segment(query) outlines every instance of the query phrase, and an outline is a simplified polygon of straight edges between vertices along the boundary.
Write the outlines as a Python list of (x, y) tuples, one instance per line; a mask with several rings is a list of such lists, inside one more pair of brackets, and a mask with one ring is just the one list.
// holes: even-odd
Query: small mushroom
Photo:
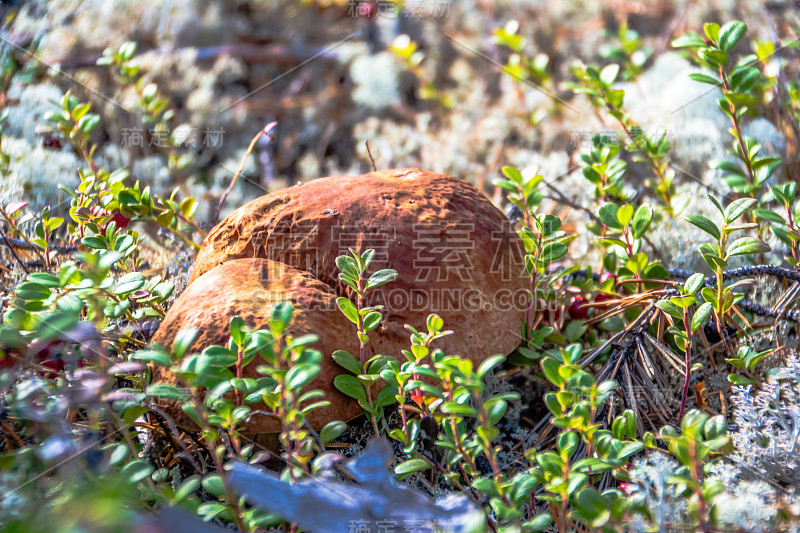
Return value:
[[(367, 274), (387, 267), (398, 271), (398, 280), (367, 292), (367, 305), (383, 305), (384, 323), (370, 334), (368, 354), (378, 353), (404, 360), (401, 350), (409, 348), (409, 334), (404, 324), (424, 329), (428, 314), (437, 313), (455, 333), (435, 341), (435, 347), (470, 359), (476, 364), (497, 353), (508, 354), (519, 345), (521, 328), (529, 296), (523, 246), (505, 215), (482, 193), (462, 179), (415, 169), (399, 169), (354, 176), (322, 178), (258, 198), (233, 212), (207, 235), (192, 272), (188, 289), (175, 302), (153, 340), (169, 347), (180, 329), (193, 326), (201, 331), (192, 348), (196, 352), (211, 344), (226, 344), (230, 318), (239, 315), (252, 327), (265, 327), (274, 305), (283, 300), (291, 301), (296, 307), (293, 334), (315, 333), (321, 338), (315, 348), (323, 353), (323, 369), (310, 386), (324, 390), (333, 405), (313, 413), (310, 422), (316, 428), (333, 419), (348, 420), (361, 413), (357, 403), (334, 390), (333, 377), (344, 371), (329, 357), (337, 348), (358, 354), (355, 328), (341, 314), (335, 304), (336, 297), (351, 295), (348, 287), (339, 280), (335, 259), (349, 250), (375, 249), (374, 259)], [(277, 422), (266, 417), (251, 424), (253, 433), (277, 431)]]

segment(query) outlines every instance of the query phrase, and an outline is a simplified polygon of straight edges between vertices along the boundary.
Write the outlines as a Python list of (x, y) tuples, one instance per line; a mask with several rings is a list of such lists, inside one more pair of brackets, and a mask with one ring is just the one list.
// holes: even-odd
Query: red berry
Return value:
[(125, 228), (129, 225), (130, 219), (126, 217), (118, 210), (114, 212), (110, 221), (116, 222), (117, 228)]
[(125, 228), (129, 225), (130, 219), (126, 217), (118, 210), (113, 212), (113, 213), (111, 218), (102, 225), (101, 229), (104, 233), (107, 227), (111, 222), (115, 222), (117, 229)]
[(544, 318), (545, 322), (551, 323), (555, 323), (559, 321), (561, 317), (561, 307), (552, 307), (549, 305), (544, 311)]
[(568, 312), (571, 318), (575, 320), (580, 320), (584, 319), (588, 316), (589, 308), (587, 307), (583, 307), (588, 301), (581, 295), (576, 295), (572, 300), (568, 308)]
[(64, 341), (55, 340), (46, 343), (39, 341), (34, 341), (30, 346), (28, 352), (28, 356), (39, 362), (48, 360), (57, 359), (61, 353), (60, 348)]
[(594, 302), (596, 303), (600, 303), (606, 301), (613, 300), (616, 298), (613, 296), (608, 294), (602, 293), (600, 293), (594, 296)]
[(0, 359), (0, 370), (6, 369), (14, 367), (17, 361), (12, 357), (7, 354), (6, 353), (2, 359)]
[(60, 359), (52, 359), (41, 362), (41, 366), (51, 369), (51, 371), (39, 371), (40, 376), (44, 377), (48, 379), (54, 379), (57, 375), (64, 367), (64, 360)]
[(58, 136), (52, 133), (46, 133), (43, 137), (42, 142), (42, 146), (46, 148), (50, 148), (55, 150), (59, 150), (63, 147)]

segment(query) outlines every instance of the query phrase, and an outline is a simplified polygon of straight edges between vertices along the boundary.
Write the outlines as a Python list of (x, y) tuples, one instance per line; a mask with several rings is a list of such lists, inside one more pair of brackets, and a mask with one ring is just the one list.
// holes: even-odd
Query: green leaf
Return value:
[(507, 177), (512, 181), (518, 183), (522, 183), (523, 179), (522, 175), (519, 170), (514, 167), (509, 166), (505, 166), (501, 169), (503, 174)]
[(131, 483), (135, 483), (144, 479), (150, 476), (155, 469), (149, 464), (142, 460), (137, 459), (130, 462), (122, 468), (121, 472), (126, 476), (127, 480)]
[(194, 197), (186, 197), (180, 204), (180, 210), (183, 215), (187, 218), (192, 218), (197, 206)]
[(713, 310), (713, 306), (710, 302), (705, 302), (696, 310), (692, 318), (691, 323), (691, 330), (695, 331), (702, 326), (703, 326)]
[(498, 398), (499, 399), (494, 399), (486, 403), (487, 419), (489, 425), (494, 426), (502, 419), (507, 409), (508, 404), (506, 400)]
[(44, 272), (33, 272), (28, 277), (29, 280), (37, 283), (46, 287), (54, 288), (58, 288), (60, 285), (60, 281), (58, 277), (52, 274)]
[(674, 297), (670, 299), (670, 302), (679, 307), (684, 309), (690, 307), (695, 303), (696, 299), (694, 296), (685, 296), (681, 297)]
[(540, 256), (540, 262), (549, 263), (557, 261), (564, 257), (567, 253), (568, 249), (566, 245), (560, 242), (549, 242), (543, 246)]
[(716, 415), (707, 420), (704, 427), (704, 432), (707, 439), (713, 439), (726, 436), (727, 430), (727, 426), (724, 415)]
[(205, 400), (206, 405), (213, 405), (216, 401), (233, 388), (232, 380), (227, 380), (219, 383), (210, 390), (207, 394)]
[(564, 378), (559, 373), (560, 364), (556, 359), (549, 357), (542, 358), (541, 364), (546, 377), (555, 385), (558, 387), (562, 386), (564, 382)]
[(735, 70), (731, 76), (730, 83), (733, 90), (737, 92), (749, 92), (759, 79), (761, 75), (760, 71), (754, 67), (740, 67)]
[(197, 490), (201, 483), (200, 476), (194, 475), (187, 478), (180, 484), (179, 488), (175, 491), (174, 495), (170, 501), (170, 505), (176, 505), (190, 496)]
[(100, 116), (95, 114), (87, 114), (80, 119), (78, 123), (78, 129), (83, 132), (90, 133), (96, 128), (100, 121)]
[(704, 287), (701, 291), (701, 295), (706, 302), (710, 302), (712, 305), (716, 307), (718, 303), (717, 293), (712, 289), (708, 287)]
[(730, 21), (719, 29), (718, 42), (720, 49), (727, 52), (734, 48), (743, 37), (747, 31), (747, 26), (745, 23), (738, 21)]
[(337, 266), (341, 272), (347, 274), (352, 277), (357, 279), (359, 276), (358, 265), (356, 261), (353, 257), (343, 255), (336, 258), (336, 262)]
[(705, 34), (708, 39), (713, 42), (717, 43), (720, 30), (719, 24), (713, 23), (705, 23), (703, 29)]
[(459, 416), (477, 417), (477, 413), (475, 409), (468, 405), (455, 402), (447, 402), (441, 406), (440, 410), (444, 413)]
[(719, 228), (709, 219), (702, 215), (692, 214), (683, 217), (689, 222), (718, 240), (721, 235)]
[(766, 253), (771, 251), (771, 247), (763, 241), (757, 238), (749, 236), (745, 236), (738, 239), (727, 247), (726, 254), (730, 257), (742, 255)]
[(779, 214), (771, 210), (763, 208), (758, 208), (753, 211), (756, 218), (760, 220), (764, 220), (775, 223), (780, 224), (786, 224), (785, 218)]
[(741, 198), (729, 204), (724, 213), (724, 218), (727, 224), (731, 224), (750, 208), (750, 207), (758, 201), (752, 198), (751, 198)]
[(367, 282), (366, 288), (369, 289), (380, 286), (393, 281), (397, 278), (398, 272), (392, 269), (383, 269), (378, 271), (371, 275)]
[(368, 332), (374, 329), (379, 325), (382, 319), (381, 313), (376, 311), (372, 311), (365, 316), (363, 320), (364, 330)]
[(285, 378), (288, 389), (293, 390), (298, 390), (310, 382), (319, 372), (321, 368), (318, 364), (307, 363), (294, 366), (287, 371)]
[(326, 445), (344, 433), (348, 425), (341, 421), (332, 421), (324, 426), (320, 433), (320, 439), (324, 446)]
[(633, 218), (634, 212), (634, 207), (629, 204), (620, 207), (617, 212), (616, 217), (622, 227), (626, 227), (630, 223)]
[(365, 268), (369, 266), (373, 260), (374, 259), (375, 251), (374, 249), (368, 249), (362, 254), (361, 255), (362, 261), (364, 262)]
[(707, 49), (702, 49), (699, 53), (700, 56), (713, 65), (717, 67), (725, 67), (729, 60), (729, 55), (725, 52), (719, 50)]
[(131, 272), (121, 277), (117, 282), (111, 292), (116, 295), (121, 295), (131, 293), (143, 287), (146, 281), (144, 275), (140, 272)]
[(67, 114), (63, 112), (57, 111), (49, 111), (44, 114), (43, 118), (48, 121), (57, 123), (59, 125), (64, 127), (69, 130), (73, 129), (72, 128), (72, 124)]
[(63, 311), (68, 312), (76, 313), (81, 311), (83, 307), (83, 300), (74, 294), (70, 293), (62, 295), (56, 302), (58, 309)]
[(240, 316), (236, 316), (230, 319), (229, 326), (229, 330), (230, 336), (233, 340), (236, 345), (243, 348), (246, 338), (246, 326), (244, 320)]
[(745, 177), (746, 175), (745, 171), (736, 163), (732, 161), (721, 160), (717, 160), (711, 162), (709, 166), (712, 168), (720, 169), (730, 173), (735, 174), (739, 176)]
[(546, 214), (542, 223), (542, 231), (545, 236), (549, 236), (553, 234), (558, 231), (561, 227), (562, 223), (560, 219), (556, 216), (551, 214)]
[(632, 227), (632, 234), (635, 240), (643, 237), (651, 223), (654, 211), (650, 205), (642, 205), (637, 210), (633, 218)]
[(334, 386), (344, 394), (352, 398), (363, 401), (366, 401), (366, 390), (364, 386), (355, 376), (343, 374), (339, 374), (334, 379)]
[(25, 300), (44, 300), (50, 297), (51, 292), (49, 288), (41, 284), (32, 282), (24, 282), (15, 289), (16, 296)]
[(524, 527), (523, 531), (530, 532), (542, 532), (548, 530), (553, 523), (553, 516), (548, 512), (542, 513), (536, 516), (531, 520), (524, 523), (523, 526)]
[(51, 232), (58, 228), (64, 221), (64, 219), (60, 217), (54, 217), (48, 220), (43, 221), (45, 227)]
[(222, 513), (228, 510), (227, 506), (221, 503), (215, 501), (211, 501), (202, 504), (198, 506), (197, 511), (198, 515), (202, 517), (204, 521), (210, 521), (212, 520)]
[(396, 387), (393, 385), (385, 385), (379, 392), (375, 399), (375, 404), (380, 408), (394, 403), (397, 401), (395, 395), (397, 391)]
[(75, 328), (78, 322), (78, 317), (74, 313), (66, 312), (59, 312), (47, 316), (39, 326), (38, 331), (38, 336), (41, 341), (47, 341), (53, 339), (65, 338), (65, 334)]
[(219, 474), (215, 473), (204, 477), (202, 480), (202, 485), (204, 489), (213, 495), (218, 498), (224, 498), (225, 494), (225, 490), (224, 485), (221, 478)]
[(720, 214), (724, 216), (725, 209), (724, 211), (724, 209), (720, 203), (714, 196), (710, 195), (705, 196), (709, 199), (719, 212)]
[(618, 206), (613, 203), (607, 203), (599, 208), (598, 215), (602, 222), (608, 227), (614, 229), (623, 229), (617, 218)]
[(719, 87), (723, 84), (717, 79), (707, 75), (700, 73), (690, 73), (688, 77), (693, 80), (698, 82), (707, 84)]
[(395, 468), (395, 473), (400, 479), (414, 473), (429, 470), (431, 467), (424, 459), (412, 459), (399, 464)]
[(557, 394), (553, 392), (549, 392), (543, 396), (544, 402), (546, 406), (554, 416), (559, 417), (563, 415), (563, 409), (560, 404), (558, 400)]
[(492, 369), (503, 362), (506, 358), (506, 356), (501, 354), (497, 354), (490, 357), (483, 361), (479, 366), (476, 373), (479, 379)]
[(357, 292), (359, 291), (358, 286), (358, 280), (352, 276), (344, 273), (339, 273), (339, 279), (346, 283), (350, 287)]
[(148, 362), (153, 362), (164, 367), (170, 367), (171, 361), (168, 355), (160, 351), (154, 350), (141, 350), (132, 354), (130, 358)]
[(705, 279), (702, 273), (695, 273), (689, 277), (686, 281), (684, 285), (684, 290), (686, 293), (691, 295), (697, 292), (701, 287)]
[(617, 110), (623, 106), (625, 92), (621, 88), (616, 90), (611, 90), (606, 93), (606, 99), (609, 104), (616, 109), (614, 110), (610, 110), (609, 113), (613, 116), (617, 115), (621, 116)]
[(188, 349), (197, 337), (199, 331), (195, 328), (185, 328), (180, 331), (175, 338), (172, 348), (173, 359), (176, 360), (181, 359), (186, 353)]
[(161, 383), (157, 383), (149, 386), (146, 391), (147, 396), (155, 398), (179, 401), (184, 401), (189, 399), (189, 394), (182, 389), (171, 385)]
[(357, 375), (361, 373), (361, 369), (360, 364), (354, 356), (343, 350), (336, 350), (332, 355), (332, 357), (336, 363), (352, 373)]
[(599, 78), (605, 85), (609, 86), (614, 83), (618, 75), (620, 68), (619, 64), (612, 64), (607, 65), (600, 71)]
[(671, 42), (671, 45), (676, 48), (697, 48), (705, 46), (703, 38), (696, 34), (689, 34), (682, 36), (675, 39)]
[(429, 332), (437, 332), (441, 330), (444, 325), (443, 319), (439, 316), (435, 314), (430, 314), (427, 319), (426, 324)]
[(279, 330), (279, 333), (283, 333), (291, 322), (293, 314), (293, 307), (291, 303), (292, 302), (284, 301), (277, 304), (272, 312), (271, 321), (271, 327)]
[(345, 316), (353, 323), (358, 324), (359, 322), (359, 317), (357, 309), (353, 303), (349, 299), (345, 297), (338, 297), (337, 300), (337, 304), (340, 309)]
[(682, 309), (670, 301), (668, 300), (661, 300), (656, 302), (656, 306), (663, 311), (671, 316), (680, 320), (683, 318), (683, 313)]
[(757, 385), (757, 382), (746, 377), (738, 374), (729, 374), (727, 378), (729, 382), (736, 386), (740, 386)]
[(513, 193), (518, 193), (519, 191), (518, 187), (514, 183), (510, 181), (505, 179), (498, 178), (493, 181), (493, 184)]

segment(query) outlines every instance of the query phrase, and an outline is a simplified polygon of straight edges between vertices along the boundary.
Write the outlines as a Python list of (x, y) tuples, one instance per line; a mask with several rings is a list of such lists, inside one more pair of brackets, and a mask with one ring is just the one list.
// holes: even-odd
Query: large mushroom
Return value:
[[(384, 305), (384, 323), (370, 335), (369, 352), (398, 357), (409, 342), (405, 323), (422, 328), (429, 313), (437, 313), (455, 334), (437, 340), (437, 348), (472, 359), (476, 364), (495, 353), (509, 353), (519, 344), (522, 321), (529, 297), (522, 245), (506, 217), (486, 196), (462, 179), (415, 169), (399, 169), (354, 176), (321, 178), (258, 198), (234, 211), (207, 235), (190, 276), (190, 286), (173, 305), (154, 340), (168, 347), (180, 329), (193, 326), (205, 332), (194, 342), (193, 351), (225, 341), (229, 318), (240, 314), (251, 327), (263, 327), (276, 300), (274, 291), (291, 301), (300, 301), (311, 293), (330, 302), (350, 292), (339, 279), (335, 258), (353, 250), (376, 250), (370, 272), (389, 267), (398, 271), (398, 279), (367, 294), (367, 305)], [(293, 326), (294, 334), (318, 333), (325, 364), (314, 386), (330, 392), (337, 404), (356, 406), (329, 409), (311, 422), (316, 427), (330, 418), (347, 419), (359, 413), (357, 405), (332, 390), (331, 383), (340, 370), (329, 358), (335, 348), (357, 353), (354, 329), (348, 327), (334, 304), (301, 310)], [(261, 269), (271, 272), (267, 286), (250, 272)], [(270, 304), (263, 303), (264, 290), (269, 295)], [(253, 426), (254, 432), (272, 430)]]

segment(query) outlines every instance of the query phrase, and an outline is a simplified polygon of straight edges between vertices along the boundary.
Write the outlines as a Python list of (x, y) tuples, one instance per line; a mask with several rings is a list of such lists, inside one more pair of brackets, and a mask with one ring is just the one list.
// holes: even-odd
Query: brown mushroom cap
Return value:
[[(437, 340), (432, 347), (471, 359), (476, 364), (496, 353), (508, 354), (519, 344), (522, 321), (528, 298), (523, 246), (504, 214), (483, 194), (461, 179), (414, 169), (402, 169), (356, 176), (323, 178), (261, 197), (236, 210), (209, 233), (195, 263), (189, 286), (173, 305), (153, 340), (169, 348), (181, 329), (193, 327), (201, 331), (190, 350), (197, 352), (210, 345), (228, 343), (230, 318), (240, 315), (251, 328), (266, 328), (274, 306), (284, 300), (294, 303), (295, 313), (290, 331), (295, 335), (315, 333), (320, 341), (311, 347), (323, 352), (322, 370), (309, 387), (323, 390), (332, 406), (312, 412), (308, 421), (317, 428), (332, 420), (349, 420), (363, 412), (356, 402), (338, 392), (333, 385), (334, 376), (346, 372), (330, 358), (334, 350), (343, 349), (358, 357), (357, 329), (340, 312), (334, 300), (352, 293), (338, 278), (337, 257), (354, 251), (376, 250), (367, 275), (388, 267), (398, 271), (398, 280), (368, 291), (365, 305), (383, 305), (384, 322), (369, 334), (368, 357), (377, 353), (405, 360), (401, 350), (410, 348), (408, 324), (424, 331), (428, 315), (436, 312), (455, 333)], [(265, 433), (279, 430), (278, 422), (262, 415), (248, 425), (249, 432)], [(176, 379), (162, 370), (156, 378), (169, 382)], [(246, 376), (255, 376), (253, 363), (245, 371)]]
[[(229, 323), (232, 317), (239, 316), (253, 329), (266, 329), (274, 307), (282, 301), (290, 301), (295, 309), (289, 333), (295, 336), (311, 333), (319, 335), (319, 341), (310, 347), (323, 353), (322, 370), (306, 389), (318, 388), (325, 392), (325, 398), (331, 401), (331, 406), (310, 412), (309, 421), (313, 427), (320, 428), (330, 420), (350, 420), (363, 412), (358, 404), (341, 393), (333, 385), (333, 378), (344, 371), (330, 357), (333, 351), (340, 349), (346, 350), (358, 357), (358, 343), (353, 326), (339, 311), (335, 302), (337, 296), (330, 288), (310, 275), (280, 263), (263, 259), (242, 259), (227, 262), (201, 276), (184, 291), (171, 308), (152, 341), (169, 348), (179, 332), (187, 328), (196, 328), (199, 334), (187, 353), (196, 353), (211, 345), (227, 345), (229, 338)], [(255, 415), (248, 425), (248, 433), (267, 433), (280, 431), (280, 423), (268, 415)], [(177, 378), (160, 367), (155, 370), (154, 381), (178, 384)], [(244, 377), (261, 377), (255, 370), (256, 365), (264, 363), (257, 358), (244, 369)], [(177, 406), (168, 407), (168, 412), (180, 421), (186, 420)]]
[(405, 323), (422, 329), (430, 312), (442, 316), (446, 329), (455, 329), (455, 334), (441, 339), (440, 347), (448, 353), (461, 355), (479, 361), (496, 353), (509, 353), (519, 344), (522, 320), (528, 299), (523, 246), (504, 214), (482, 193), (462, 179), (415, 169), (398, 169), (353, 176), (321, 178), (258, 198), (233, 212), (207, 235), (192, 271), (191, 280), (195, 280), (218, 265), (234, 259), (256, 257), (272, 259), (313, 274), (339, 296), (350, 293), (338, 279), (337, 256), (347, 254), (350, 247), (360, 252), (374, 248), (375, 257), (368, 274), (387, 267), (398, 271), (398, 280), (369, 292), (367, 305), (385, 305), (384, 322), (375, 342), (383, 353), (383, 344), (409, 343)]

